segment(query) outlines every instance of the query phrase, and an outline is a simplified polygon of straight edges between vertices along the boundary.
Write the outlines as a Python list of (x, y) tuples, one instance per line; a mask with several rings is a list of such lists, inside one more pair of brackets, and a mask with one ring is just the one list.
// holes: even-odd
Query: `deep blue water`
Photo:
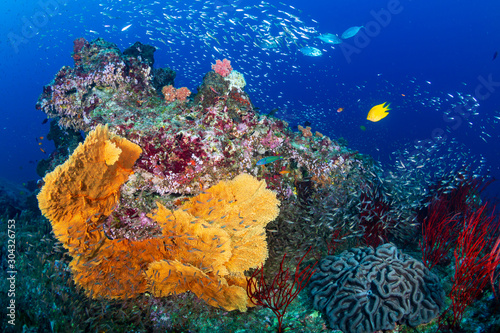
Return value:
[[(380, 1), (376, 0), (312, 1), (297, 0), (266, 3), (253, 1), (170, 1), (163, 4), (139, 1), (7, 1), (0, 3), (0, 71), (2, 79), (0, 83), (0, 148), (3, 155), (0, 176), (17, 182), (38, 179), (35, 170), (37, 160), (43, 158), (53, 150), (52, 144), (44, 139), (41, 147), (34, 138), (47, 135), (49, 124), (41, 125), (46, 115), (35, 108), (38, 96), (62, 66), (73, 65), (71, 55), (74, 39), (84, 37), (89, 40), (100, 37), (117, 44), (122, 50), (137, 41), (157, 46), (155, 67), (168, 66), (177, 71), (176, 86), (186, 86), (194, 92), (215, 59), (229, 58), (234, 68), (244, 74), (252, 101), (264, 113), (279, 107), (278, 115), (289, 121), (292, 127), (309, 120), (313, 129), (335, 138), (344, 137), (351, 147), (390, 165), (393, 151), (406, 149), (419, 140), (430, 140), (437, 129), (447, 130), (441, 149), (468, 151), (466, 156), (477, 160), (483, 155), (492, 175), (500, 179), (499, 131), (500, 113), (500, 58), (493, 60), (495, 52), (500, 52), (500, 3), (489, 1), (442, 0), (438, 2), (424, 1)], [(284, 27), (296, 37), (295, 42), (276, 49), (264, 49), (255, 42), (254, 30), (243, 24), (233, 24), (229, 20), (233, 18), (240, 20), (246, 12), (256, 17), (251, 23), (276, 36)], [(313, 37), (323, 33), (340, 34), (350, 26), (366, 26), (358, 36), (345, 41), (345, 47), (328, 45)], [(371, 106), (389, 101), (393, 109), (385, 119), (375, 123), (365, 120)], [(443, 117), (446, 111), (461, 100), (468, 100), (464, 109), (470, 116)], [(307, 57), (297, 50), (306, 45), (319, 47), (324, 53), (319, 57)], [(305, 26), (315, 28), (307, 37), (297, 33)], [(473, 107), (472, 98), (476, 98), (479, 106)], [(497, 190), (492, 186), (492, 194), (497, 196)], [(259, 8), (249, 8), (255, 4), (262, 4)], [(340, 107), (345, 108), (342, 113), (335, 112)], [(279, 20), (288, 17), (290, 22)]]

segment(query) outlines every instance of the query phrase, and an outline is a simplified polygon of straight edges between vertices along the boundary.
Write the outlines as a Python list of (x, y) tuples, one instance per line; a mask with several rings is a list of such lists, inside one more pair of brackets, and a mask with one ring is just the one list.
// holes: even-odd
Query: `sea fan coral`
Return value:
[(126, 239), (110, 239), (105, 232), (105, 221), (119, 200), (119, 188), (132, 172), (132, 167), (142, 151), (139, 147), (125, 139), (112, 135), (106, 126), (98, 126), (77, 149), (67, 162), (46, 176), (44, 186), (38, 197), (40, 208), (45, 216), (51, 220), (56, 236), (70, 252), (73, 257), (70, 267), (74, 275), (75, 282), (86, 290), (90, 297), (121, 298), (134, 297), (149, 290), (157, 297), (180, 293), (190, 290), (209, 304), (231, 310), (237, 309), (244, 312), (250, 304), (246, 292), (245, 270), (262, 265), (268, 255), (264, 227), (279, 214), (277, 195), (266, 189), (266, 183), (244, 173), (230, 181), (222, 182), (188, 201), (179, 210), (171, 211), (158, 202), (158, 209), (150, 217), (160, 225), (162, 236), (138, 241)]
[(247, 306), (251, 305), (246, 294), (246, 279), (243, 271), (262, 265), (268, 255), (264, 226), (279, 215), (278, 202), (275, 194), (265, 188), (266, 184), (247, 174), (241, 174), (231, 181), (223, 181), (185, 203), (180, 209), (173, 212), (158, 204), (158, 210), (151, 217), (161, 224), (164, 236), (168, 239), (175, 239), (176, 247), (172, 247), (173, 255), (177, 261), (161, 261), (150, 265), (146, 275), (151, 284), (152, 293), (157, 296), (165, 296), (190, 290), (209, 304), (231, 310), (245, 311)]
[(98, 126), (94, 131), (90, 132), (84, 143), (79, 145), (69, 159), (44, 178), (45, 184), (38, 196), (39, 206), (43, 214), (52, 221), (54, 233), (67, 249), (73, 254), (87, 247), (89, 239), (104, 237), (102, 230), (94, 230), (93, 226), (89, 225), (88, 220), (96, 215), (109, 215), (112, 211), (119, 198), (119, 189), (132, 172), (132, 167), (142, 151), (140, 147), (127, 140), (110, 133), (107, 126)]

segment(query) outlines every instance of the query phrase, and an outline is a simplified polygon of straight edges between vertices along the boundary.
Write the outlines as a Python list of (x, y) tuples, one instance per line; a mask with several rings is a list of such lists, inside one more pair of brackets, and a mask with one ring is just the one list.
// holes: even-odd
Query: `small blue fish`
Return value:
[(275, 162), (275, 161), (283, 159), (283, 157), (281, 156), (268, 156), (264, 158), (263, 158), (258, 161), (257, 161), (256, 165), (263, 165)]
[(345, 39), (350, 38), (356, 35), (364, 26), (354, 26), (349, 28), (345, 31), (343, 33), (341, 36), (342, 39)]
[(307, 56), (317, 57), (322, 55), (322, 51), (317, 48), (307, 46), (309, 47), (304, 47), (299, 50), (302, 53)]
[(327, 43), (334, 44), (338, 44), (342, 43), (342, 39), (341, 39), (336, 35), (329, 33), (325, 34), (323, 34), (317, 37), (318, 38), (324, 42)]

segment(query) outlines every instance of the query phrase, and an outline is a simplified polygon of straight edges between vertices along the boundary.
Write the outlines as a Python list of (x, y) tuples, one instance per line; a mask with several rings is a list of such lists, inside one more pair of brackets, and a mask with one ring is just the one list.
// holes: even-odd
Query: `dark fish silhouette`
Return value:
[(277, 108), (272, 109), (270, 112), (269, 112), (267, 116), (274, 117), (277, 111), (278, 113), (279, 109)]
[(498, 51), (496, 51), (493, 56), (492, 61), (496, 59), (498, 55)]
[(48, 119), (49, 118), (47, 118), (43, 120), (42, 124), (43, 124), (47, 123)]

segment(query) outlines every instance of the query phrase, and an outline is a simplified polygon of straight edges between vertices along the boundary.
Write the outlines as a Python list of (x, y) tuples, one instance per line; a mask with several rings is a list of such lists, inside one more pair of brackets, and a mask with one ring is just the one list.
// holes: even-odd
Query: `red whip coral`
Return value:
[(438, 263), (443, 262), (450, 249), (454, 246), (456, 239), (459, 225), (458, 220), (458, 214), (450, 214), (448, 202), (439, 198), (431, 203), (428, 209), (429, 211), (428, 215), (422, 223), (422, 239), (419, 244), (422, 252), (422, 260), (426, 267), (431, 269)]
[[(487, 204), (483, 204), (478, 210), (463, 221), (463, 228), (458, 235), (457, 246), (454, 251), (455, 263), (456, 267), (454, 276), (452, 289), (449, 295), (452, 301), (451, 309), (453, 310), (453, 317), (450, 321), (451, 328), (458, 328), (465, 310), (470, 305), (480, 296), (482, 291), (489, 282), (500, 263), (500, 258), (497, 245), (500, 230), (500, 226), (495, 220), (499, 217), (493, 216), (488, 216), (486, 212)], [(445, 312), (441, 318), (447, 313)]]
[(389, 213), (391, 208), (391, 204), (378, 188), (373, 189), (369, 188), (364, 192), (362, 192), (360, 196), (361, 204), (361, 208), (359, 214), (360, 224), (364, 229), (363, 237), (366, 244), (375, 248), (388, 241), (388, 229), (393, 228), (395, 224), (392, 220)]
[(455, 178), (459, 180), (457, 184), (453, 182), (450, 186), (452, 190), (439, 188), (436, 195), (430, 203), (427, 209), (427, 215), (422, 222), (422, 239), (420, 242), (420, 247), (422, 251), (422, 260), (426, 266), (430, 269), (437, 264), (447, 262), (446, 257), (448, 253), (456, 244), (457, 238), (460, 231), (463, 227), (463, 221), (467, 219), (478, 206), (478, 202), (474, 199), (489, 185), (490, 181), (485, 181), (481, 178), (465, 177), (459, 173)]
[(226, 59), (221, 60), (223, 61), (217, 59), (215, 64), (212, 64), (212, 68), (215, 72), (223, 77), (225, 77), (229, 75), (231, 73), (232, 69), (231, 64), (230, 66), (230, 61)]
[(284, 255), (279, 270), (269, 286), (264, 278), (264, 268), (262, 267), (254, 272), (251, 277), (247, 280), (247, 293), (250, 301), (256, 305), (263, 306), (272, 310), (277, 317), (278, 321), (278, 332), (282, 332), (282, 320), (288, 306), (297, 296), (300, 292), (307, 284), (314, 273), (317, 262), (313, 264), (301, 269), (300, 265), (309, 252), (310, 248), (299, 261), (292, 279), (289, 269), (283, 270), (283, 264), (287, 254)]

